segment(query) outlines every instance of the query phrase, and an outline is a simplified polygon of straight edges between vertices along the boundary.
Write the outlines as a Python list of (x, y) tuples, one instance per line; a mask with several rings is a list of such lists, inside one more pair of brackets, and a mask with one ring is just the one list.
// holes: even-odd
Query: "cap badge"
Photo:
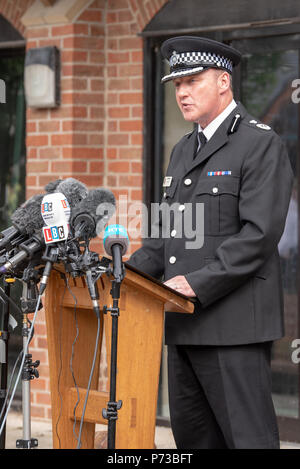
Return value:
[(174, 50), (172, 53), (172, 54), (169, 61), (171, 67), (177, 64), (179, 60), (179, 54)]

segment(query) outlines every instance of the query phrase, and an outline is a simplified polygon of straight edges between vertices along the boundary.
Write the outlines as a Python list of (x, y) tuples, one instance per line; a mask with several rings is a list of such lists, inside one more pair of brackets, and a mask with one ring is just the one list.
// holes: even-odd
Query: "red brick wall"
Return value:
[[(61, 106), (53, 110), (27, 110), (27, 175), (26, 180), (27, 198), (33, 194), (42, 192), (46, 183), (57, 178), (75, 177), (91, 187), (103, 186), (113, 190), (117, 200), (119, 195), (127, 195), (129, 203), (142, 200), (143, 100), (143, 40), (137, 36), (167, 0), (95, 0), (80, 15), (73, 24), (37, 26), (24, 29), (19, 20), (33, 0), (0, 0), (0, 12), (27, 38), (27, 49), (55, 44), (61, 51), (62, 72), (61, 76), (62, 94)], [(51, 418), (46, 331), (43, 312), (40, 312), (35, 328), (35, 335), (30, 347), (35, 359), (41, 359), (40, 378), (32, 381), (32, 417)], [(106, 385), (104, 361), (102, 367), (102, 388)], [(140, 245), (139, 239), (131, 242), (131, 252)], [(100, 250), (100, 244), (94, 243), (94, 247)]]

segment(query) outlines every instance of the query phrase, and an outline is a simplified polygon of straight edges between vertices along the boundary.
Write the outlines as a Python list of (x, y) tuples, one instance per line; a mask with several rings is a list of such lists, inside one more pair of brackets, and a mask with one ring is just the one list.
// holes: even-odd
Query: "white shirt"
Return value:
[[(203, 131), (203, 135), (204, 134), (208, 142), (218, 128), (222, 123), (235, 108), (237, 104), (234, 99), (233, 99), (229, 105), (211, 122), (207, 125)], [(200, 124), (199, 125), (198, 132), (202, 131)]]

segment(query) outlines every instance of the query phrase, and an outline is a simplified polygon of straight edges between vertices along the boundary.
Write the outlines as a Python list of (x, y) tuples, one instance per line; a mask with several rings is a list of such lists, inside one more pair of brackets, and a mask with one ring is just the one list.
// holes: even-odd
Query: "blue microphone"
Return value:
[(129, 243), (128, 235), (126, 229), (121, 225), (116, 224), (112, 225), (108, 225), (104, 232), (104, 237), (103, 241), (105, 250), (107, 254), (111, 256), (113, 261), (113, 274), (117, 282), (121, 282), (123, 278), (123, 274), (122, 257), (127, 251)]

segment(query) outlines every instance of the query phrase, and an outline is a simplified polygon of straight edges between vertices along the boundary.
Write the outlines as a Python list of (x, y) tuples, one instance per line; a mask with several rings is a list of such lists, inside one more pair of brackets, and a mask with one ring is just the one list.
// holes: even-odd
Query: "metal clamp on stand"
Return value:
[(33, 379), (35, 378), (39, 378), (39, 373), (37, 369), (40, 364), (40, 360), (36, 360), (34, 363), (32, 360), (32, 354), (27, 354), (26, 357), (22, 374), (22, 378), (24, 381), (28, 381)]
[(122, 400), (117, 401), (119, 402), (113, 402), (109, 401), (107, 404), (107, 408), (102, 410), (102, 417), (108, 420), (117, 420), (118, 418), (118, 410), (120, 410), (122, 406)]

